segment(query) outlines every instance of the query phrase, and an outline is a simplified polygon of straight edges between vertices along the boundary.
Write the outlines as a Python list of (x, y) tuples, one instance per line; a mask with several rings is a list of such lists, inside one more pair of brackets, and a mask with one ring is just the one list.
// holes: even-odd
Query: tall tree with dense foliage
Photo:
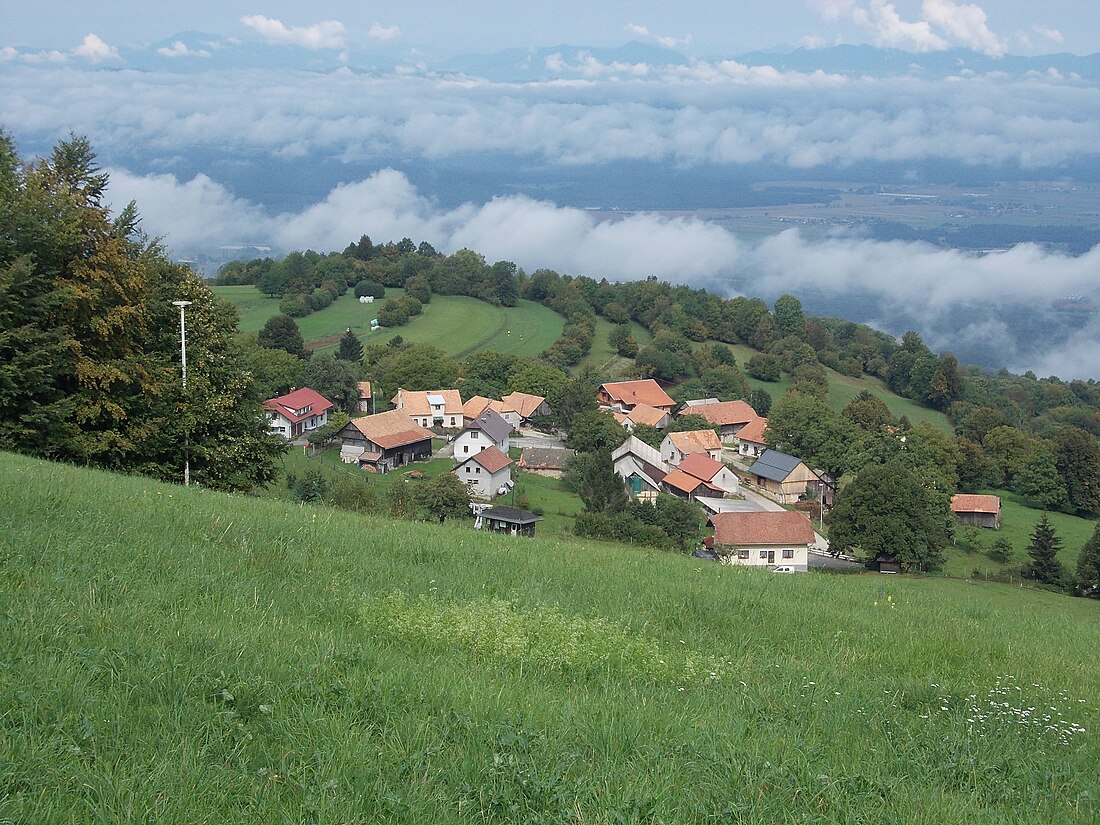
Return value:
[(1055, 446), (1055, 461), (1058, 472), (1064, 483), (1070, 505), (1079, 512), (1100, 512), (1100, 443), (1095, 436), (1079, 428), (1067, 428), (1058, 435)]
[(838, 497), (836, 506), (828, 517), (830, 546), (833, 550), (854, 555), (869, 562), (884, 554), (895, 558), (909, 569), (925, 570), (934, 569), (943, 563), (945, 549), (951, 537), (951, 517), (947, 497), (931, 494), (918, 476), (899, 459), (892, 459), (883, 465), (865, 467)]
[[(98, 170), (89, 142), (79, 137), (60, 143), (48, 158), (23, 167), (8, 137), (0, 133), (0, 447), (46, 457), (173, 480), (181, 478), (185, 454), (190, 455), (191, 479), (206, 486), (238, 491), (271, 481), (282, 446), (267, 434), (265, 418), (235, 341), (237, 317), (232, 307), (217, 300), (190, 269), (171, 263), (160, 248), (143, 237), (135, 207), (129, 205), (113, 221), (102, 201), (108, 178)], [(188, 386), (184, 392), (180, 366), (180, 315), (172, 300), (187, 300)]]
[(1100, 599), (1100, 524), (1097, 524), (1091, 537), (1082, 548), (1079, 555), (1075, 573), (1075, 592), (1079, 595)]
[(1065, 570), (1057, 555), (1062, 546), (1062, 541), (1057, 535), (1045, 512), (1033, 531), (1027, 550), (1029, 561), (1025, 563), (1021, 571), (1023, 576), (1048, 585), (1061, 585), (1065, 577)]
[(283, 314), (278, 314), (268, 319), (257, 334), (257, 341), (260, 346), (271, 349), (281, 349), (302, 359), (308, 358), (303, 337), (295, 320), (290, 316)]

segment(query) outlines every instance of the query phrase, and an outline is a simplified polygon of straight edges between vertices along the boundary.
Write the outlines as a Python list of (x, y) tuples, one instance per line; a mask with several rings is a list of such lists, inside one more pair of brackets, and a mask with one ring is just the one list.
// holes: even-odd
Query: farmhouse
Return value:
[(722, 495), (722, 490), (705, 480), (685, 472), (677, 468), (665, 475), (661, 482), (661, 490), (670, 494), (689, 501), (694, 501), (698, 496), (711, 497)]
[(678, 470), (705, 481), (718, 489), (722, 494), (735, 495), (739, 494), (740, 484), (738, 476), (728, 467), (724, 464), (703, 453), (694, 453), (684, 458), (678, 466)]
[(710, 424), (718, 426), (721, 439), (724, 443), (735, 443), (736, 437), (740, 430), (760, 418), (754, 409), (746, 402), (739, 400), (735, 401), (707, 403), (689, 403), (677, 415), (698, 415), (704, 418)]
[(269, 422), (269, 431), (273, 434), (292, 440), (327, 423), (328, 419), (328, 412), (334, 405), (318, 393), (306, 386), (285, 395), (266, 400), (262, 403)]
[(373, 404), (373, 390), (371, 381), (361, 381), (357, 384), (359, 393), (358, 408), (359, 411), (368, 413), (372, 412)]
[(432, 432), (416, 424), (405, 412), (394, 410), (351, 420), (337, 435), (342, 440), (341, 459), (346, 463), (356, 463), (362, 468), (372, 472), (385, 473), (414, 461), (427, 460), (432, 454)]
[(654, 497), (662, 490), (661, 483), (669, 471), (669, 467), (662, 459), (659, 451), (631, 435), (626, 441), (612, 452), (612, 460), (616, 473), (625, 480), (633, 496)]
[(574, 450), (562, 448), (549, 448), (529, 447), (523, 449), (517, 467), (529, 472), (550, 477), (561, 477), (566, 461), (576, 454)]
[(631, 432), (639, 425), (648, 425), (658, 429), (666, 427), (671, 420), (671, 416), (666, 410), (654, 407), (647, 404), (638, 404), (628, 412), (613, 411), (612, 413), (618, 423)]
[(765, 440), (765, 432), (767, 428), (767, 418), (759, 417), (744, 425), (736, 434), (734, 438), (739, 455), (751, 458), (757, 458), (762, 455), (767, 448)]
[(503, 488), (507, 488), (511, 483), (510, 467), (512, 462), (507, 455), (495, 446), (490, 446), (461, 461), (453, 471), (458, 478), (469, 486), (472, 494), (478, 498), (490, 500)]
[(789, 565), (798, 570), (808, 570), (808, 550), (816, 538), (811, 522), (804, 514), (791, 511), (766, 511), (762, 512), (732, 512), (713, 515), (708, 519), (714, 530), (714, 549), (723, 563), (736, 565), (759, 566)]
[(504, 418), (516, 429), (530, 425), (534, 417), (549, 415), (551, 410), (544, 397), (520, 392), (513, 392), (502, 397), (503, 413)]
[(671, 413), (676, 401), (669, 397), (656, 381), (652, 379), (643, 380), (605, 383), (598, 388), (597, 399), (601, 406), (621, 412), (629, 412), (640, 403)]
[(471, 455), (491, 447), (495, 447), (506, 454), (510, 446), (509, 439), (512, 429), (511, 425), (498, 413), (491, 408), (487, 408), (470, 422), (454, 440), (454, 457), (457, 463), (463, 461)]
[(992, 529), (1001, 529), (1001, 510), (1000, 497), (992, 495), (956, 494), (952, 497), (950, 505), (958, 523), (964, 525), (972, 525)]
[(660, 454), (664, 462), (674, 467), (680, 464), (686, 456), (697, 453), (702, 453), (715, 460), (720, 460), (722, 455), (722, 445), (718, 437), (711, 429), (669, 433), (661, 443)]
[(772, 496), (781, 503), (792, 503), (808, 492), (818, 493), (821, 486), (821, 478), (799, 459), (769, 448), (751, 466), (748, 471), (751, 475), (751, 482)]
[(410, 391), (403, 389), (398, 389), (397, 393), (391, 401), (395, 408), (410, 416), (416, 424), (426, 428), (435, 427), (447, 429), (461, 429), (463, 425), (463, 406), (460, 392), (456, 389), (425, 391)]

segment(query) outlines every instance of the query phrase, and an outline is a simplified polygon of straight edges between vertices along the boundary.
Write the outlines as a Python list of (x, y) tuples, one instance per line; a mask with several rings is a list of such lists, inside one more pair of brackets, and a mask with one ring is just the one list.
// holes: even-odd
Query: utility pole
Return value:
[[(178, 300), (171, 303), (179, 308), (180, 320), (181, 357), (182, 375), (182, 385), (185, 402), (187, 398), (187, 374), (186, 341), (185, 310), (192, 302), (185, 300)], [(189, 456), (189, 430), (185, 429), (184, 438), (184, 450), (185, 454), (184, 471), (184, 486), (189, 486), (190, 479)]]

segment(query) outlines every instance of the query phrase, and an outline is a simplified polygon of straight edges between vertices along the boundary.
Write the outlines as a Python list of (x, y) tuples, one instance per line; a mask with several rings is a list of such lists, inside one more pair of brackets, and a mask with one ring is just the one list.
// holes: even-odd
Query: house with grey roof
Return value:
[(817, 492), (821, 482), (821, 478), (799, 458), (769, 448), (748, 468), (751, 484), (768, 494), (781, 503), (792, 503), (809, 491)]
[(489, 447), (495, 447), (507, 455), (510, 446), (509, 439), (513, 427), (501, 414), (490, 408), (486, 408), (464, 428), (454, 440), (454, 458), (457, 463), (461, 463), (471, 456)]

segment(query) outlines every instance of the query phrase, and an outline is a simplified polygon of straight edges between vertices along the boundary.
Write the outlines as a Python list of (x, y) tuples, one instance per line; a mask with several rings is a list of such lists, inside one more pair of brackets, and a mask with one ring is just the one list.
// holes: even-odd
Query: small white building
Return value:
[(727, 512), (710, 516), (708, 520), (714, 529), (713, 548), (721, 562), (728, 564), (761, 567), (790, 566), (801, 571), (808, 570), (808, 550), (817, 541), (812, 524), (807, 516), (799, 511)]
[(463, 425), (463, 404), (460, 393), (457, 389), (426, 391), (411, 391), (401, 388), (391, 401), (396, 409), (408, 415), (419, 425), (426, 428), (461, 429)]
[(506, 454), (493, 445), (485, 449), (473, 454), (455, 467), (454, 474), (470, 487), (471, 494), (482, 499), (491, 500), (502, 489), (508, 489), (511, 485), (510, 467), (512, 462)]
[(508, 452), (510, 445), (510, 435), (513, 427), (504, 417), (491, 408), (486, 408), (464, 428), (453, 441), (455, 462), (464, 461), (467, 457), (490, 447), (495, 447), (504, 453)]
[(712, 429), (669, 433), (661, 443), (660, 455), (663, 461), (673, 467), (678, 466), (686, 456), (701, 452), (716, 461), (720, 461), (722, 454), (722, 444), (717, 435)]
[(717, 461), (702, 453), (694, 453), (684, 458), (677, 468), (681, 471), (704, 481), (717, 488), (725, 495), (737, 495), (740, 491), (740, 479), (730, 468), (721, 462)]

